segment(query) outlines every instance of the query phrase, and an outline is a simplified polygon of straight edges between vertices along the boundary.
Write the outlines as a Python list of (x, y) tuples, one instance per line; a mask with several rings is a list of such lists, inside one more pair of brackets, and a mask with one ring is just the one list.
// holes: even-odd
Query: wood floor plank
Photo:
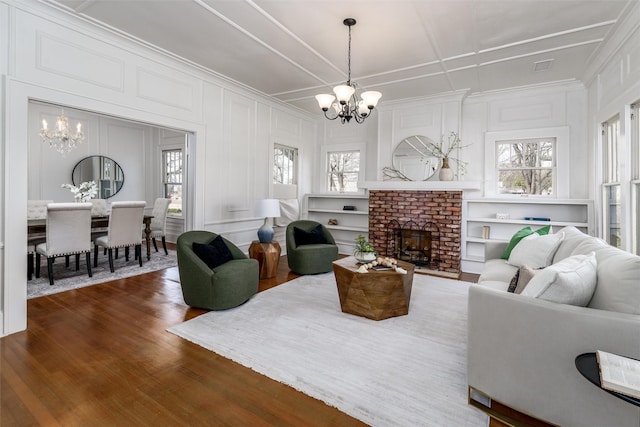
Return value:
[[(117, 425), (138, 426), (160, 425), (175, 426), (363, 426), (361, 422), (321, 402), (166, 331), (170, 327), (207, 312), (189, 307), (183, 302), (177, 267), (165, 270), (28, 300), (28, 330), (0, 339), (0, 426), (113, 426)], [(275, 278), (260, 280), (259, 291), (264, 291), (298, 277), (288, 269), (286, 257), (281, 257)]]
[[(189, 425), (215, 426), (219, 425), (286, 426), (363, 426), (361, 422), (321, 402), (170, 333), (165, 329), (206, 312), (184, 305), (176, 268), (160, 271), (34, 299), (28, 301), (28, 330), (0, 339), (0, 426), (59, 425), (72, 426), (155, 425), (176, 426)], [(261, 281), (260, 292), (299, 276), (290, 272), (283, 256), (275, 278)]]

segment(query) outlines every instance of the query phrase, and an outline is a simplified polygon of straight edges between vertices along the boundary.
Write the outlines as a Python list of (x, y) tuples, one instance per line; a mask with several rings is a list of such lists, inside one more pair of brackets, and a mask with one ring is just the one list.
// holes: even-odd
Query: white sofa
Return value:
[(587, 235), (572, 227), (566, 227), (559, 231), (565, 234), (553, 258), (554, 264), (572, 255), (595, 252), (597, 277), (595, 293), (586, 307), (562, 304), (507, 292), (511, 280), (518, 268), (510, 265), (501, 257), (507, 244), (492, 242), (486, 248), (484, 269), (478, 284), (470, 288), (468, 302), (468, 382), (471, 397), (479, 393), (514, 409), (550, 423), (566, 426), (640, 426), (640, 408), (615, 397), (592, 384), (577, 371), (574, 360), (580, 354), (601, 350), (640, 359), (640, 257), (612, 247), (601, 240)]

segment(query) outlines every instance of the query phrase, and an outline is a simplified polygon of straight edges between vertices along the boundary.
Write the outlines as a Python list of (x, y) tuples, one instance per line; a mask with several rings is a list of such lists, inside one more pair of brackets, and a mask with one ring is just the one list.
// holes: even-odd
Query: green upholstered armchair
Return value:
[(249, 258), (231, 242), (222, 238), (232, 255), (232, 260), (212, 269), (193, 252), (193, 242), (207, 244), (217, 238), (216, 234), (206, 231), (189, 231), (180, 235), (177, 240), (177, 256), (180, 279), (184, 300), (189, 306), (213, 310), (223, 310), (241, 305), (257, 293), (259, 281), (259, 266), (258, 261)]
[[(338, 248), (333, 237), (324, 225), (314, 221), (308, 220), (299, 220), (290, 223), (287, 227), (286, 232), (286, 239), (287, 257), (289, 268), (294, 272), (302, 275), (323, 273), (332, 271), (332, 262), (338, 259)], [(319, 225), (321, 225), (324, 238), (328, 242), (325, 244), (315, 244), (297, 245), (295, 241), (294, 232), (294, 227), (310, 232)]]

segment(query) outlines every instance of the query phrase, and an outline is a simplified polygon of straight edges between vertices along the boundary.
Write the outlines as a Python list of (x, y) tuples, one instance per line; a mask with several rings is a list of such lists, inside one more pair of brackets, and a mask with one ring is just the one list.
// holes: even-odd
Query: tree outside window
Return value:
[(174, 216), (182, 216), (183, 207), (182, 202), (182, 192), (183, 188), (182, 184), (183, 174), (183, 153), (181, 149), (162, 150), (163, 176), (163, 183), (164, 197), (171, 199), (167, 214)]
[(357, 184), (359, 176), (360, 160), (360, 151), (345, 151), (343, 152), (327, 152), (327, 174), (328, 180), (327, 187), (329, 192), (358, 192)]
[(498, 181), (498, 190), (500, 194), (544, 195), (546, 196), (553, 195), (555, 186), (554, 179), (556, 138), (537, 138), (511, 141), (496, 141), (496, 150)]

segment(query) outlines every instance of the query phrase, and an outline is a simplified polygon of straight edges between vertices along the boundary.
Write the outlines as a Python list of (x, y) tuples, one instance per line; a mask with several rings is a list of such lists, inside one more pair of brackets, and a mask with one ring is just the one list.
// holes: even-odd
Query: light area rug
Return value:
[[(139, 261), (134, 260), (133, 250), (130, 251), (129, 261), (125, 261), (124, 251), (120, 250), (119, 258), (114, 259), (114, 273), (110, 272), (107, 256), (100, 251), (97, 268), (92, 268), (92, 277), (88, 278), (85, 260), (85, 256), (81, 254), (79, 270), (75, 271), (75, 256), (70, 257), (70, 267), (65, 267), (65, 257), (56, 258), (54, 265), (54, 286), (49, 285), (49, 280), (47, 272), (47, 260), (42, 256), (40, 279), (34, 276), (32, 280), (27, 281), (27, 298), (29, 299), (53, 294), (141, 274), (177, 266), (177, 259), (175, 250), (169, 250), (167, 256), (161, 248), (157, 253), (152, 249), (150, 261), (146, 259), (146, 248), (143, 248), (143, 266), (139, 267)], [(93, 263), (93, 253), (91, 259)]]
[(370, 425), (381, 426), (487, 426), (487, 415), (467, 405), (466, 357), (467, 299), (469, 283), (415, 274), (409, 315), (376, 321), (341, 312), (333, 272), (315, 276), (304, 276), (258, 294), (242, 306), (225, 311), (211, 312), (167, 329), (173, 333), (320, 400)]

